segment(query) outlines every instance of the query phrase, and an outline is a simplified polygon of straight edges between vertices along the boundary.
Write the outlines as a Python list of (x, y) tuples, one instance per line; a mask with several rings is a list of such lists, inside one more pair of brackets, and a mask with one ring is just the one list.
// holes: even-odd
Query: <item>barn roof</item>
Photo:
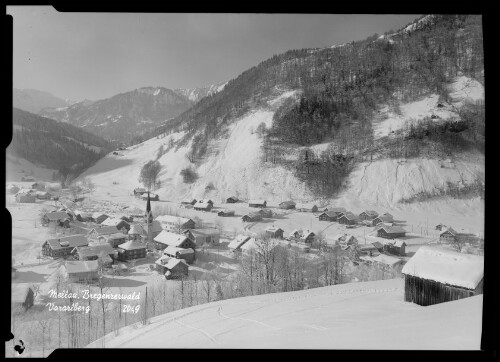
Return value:
[(399, 226), (389, 226), (383, 225), (377, 230), (384, 230), (387, 234), (400, 233), (406, 233), (406, 230), (403, 228)]
[(94, 219), (97, 219), (104, 216), (104, 217), (108, 218), (110, 217), (106, 214), (99, 212), (95, 212), (92, 214), (92, 218)]
[(169, 232), (165, 230), (162, 230), (154, 239), (154, 241), (170, 246), (175, 246), (177, 247), (182, 244), (185, 240), (189, 240), (185, 235), (181, 235)]
[[(83, 246), (88, 245), (88, 241), (86, 237), (83, 235), (72, 235), (70, 236), (65, 237), (50, 239), (46, 240), (46, 241), (50, 246), (53, 249), (60, 249), (64, 247), (72, 247)], [(67, 243), (68, 245), (65, 244)]]
[(101, 224), (101, 225), (108, 226), (113, 226), (115, 227), (121, 223), (124, 222), (128, 224), (129, 223), (119, 218), (109, 218), (108, 216), (108, 218), (104, 220)]
[(118, 248), (125, 250), (129, 250), (146, 249), (146, 245), (142, 243), (138, 242), (134, 240), (130, 240), (122, 244), (118, 245)]
[(79, 255), (82, 257), (99, 256), (104, 251), (105, 255), (114, 254), (115, 250), (108, 244), (100, 244), (102, 245), (97, 245), (78, 247), (75, 248)]
[(172, 269), (177, 266), (177, 265), (181, 263), (187, 266), (189, 265), (182, 259), (172, 258), (170, 258), (166, 264), (165, 267), (168, 269)]
[(173, 223), (178, 224), (176, 223), (181, 223), (181, 225), (190, 222), (194, 222), (191, 219), (177, 216), (167, 215), (161, 215), (157, 217), (156, 216), (155, 220), (161, 223)]
[(383, 244), (378, 241), (373, 242), (371, 243), (374, 247), (378, 249), (382, 249), (383, 248)]
[(96, 260), (92, 260), (90, 261), (66, 261), (65, 264), (66, 270), (68, 274), (77, 273), (88, 272), (97, 271), (98, 269), (98, 261)]
[(50, 212), (45, 214), (46, 217), (51, 221), (55, 221), (63, 219), (68, 218), (68, 214), (65, 212), (61, 211), (57, 211), (55, 212)]
[(241, 248), (242, 245), (249, 241), (251, 237), (246, 235), (239, 235), (228, 244), (228, 248), (235, 250)]
[(482, 279), (484, 275), (484, 257), (476, 255), (464, 254), (449, 250), (428, 247), (423, 245), (406, 264), (401, 272), (404, 274), (414, 276), (419, 278), (431, 280), (445, 284), (470, 289), (475, 289)]
[(256, 239), (252, 237), (253, 238), (251, 238), (241, 245), (240, 244), (240, 248), (243, 250), (246, 250), (257, 249), (257, 243)]
[(341, 218), (345, 218), (349, 220), (358, 220), (358, 216), (354, 214), (351, 212), (347, 212), (343, 214)]
[(329, 217), (335, 217), (337, 216), (337, 212), (330, 210), (328, 211), (326, 211), (320, 214), (319, 216), (326, 215)]

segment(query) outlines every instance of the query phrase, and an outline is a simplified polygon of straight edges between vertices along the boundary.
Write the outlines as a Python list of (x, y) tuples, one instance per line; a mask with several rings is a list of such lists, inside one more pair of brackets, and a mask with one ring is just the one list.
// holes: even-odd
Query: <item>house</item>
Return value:
[(383, 254), (380, 254), (370, 259), (374, 262), (387, 267), (390, 268), (395, 271), (400, 272), (403, 266), (402, 264), (403, 262), (401, 259)]
[(235, 216), (235, 212), (234, 210), (230, 210), (224, 209), (226, 210), (222, 210), (217, 213), (218, 216), (224, 217)]
[(482, 256), (461, 253), (422, 245), (415, 254), (405, 265), (402, 270), (405, 281), (405, 296), (403, 300), (425, 306), (465, 298), (483, 293), (484, 261), (484, 257)]
[(200, 229), (193, 229), (185, 230), (184, 233), (186, 236), (198, 246), (205, 244), (212, 245), (218, 245), (220, 240), (220, 234), (221, 234), (219, 230), (215, 228), (204, 228)]
[(313, 212), (313, 213), (318, 211), (318, 208), (316, 204), (310, 204), (300, 203), (302, 204), (297, 204), (295, 208), (296, 209), (299, 211), (304, 212)]
[(284, 230), (280, 228), (277, 228), (273, 226), (266, 229), (265, 228), (266, 235), (272, 238), (277, 238), (281, 239), (283, 238)]
[(118, 232), (119, 230), (114, 226), (108, 226), (98, 225), (100, 226), (91, 229), (87, 234), (89, 238), (97, 241), (101, 239), (106, 235), (114, 234)]
[(268, 209), (261, 209), (257, 212), (261, 214), (263, 218), (271, 218), (273, 217), (273, 213), (272, 210)]
[(146, 258), (146, 250), (147, 248), (146, 243), (139, 242), (135, 240), (130, 240), (122, 244), (118, 245), (118, 260), (125, 261), (142, 258)]
[(100, 242), (104, 242), (105, 243), (113, 248), (116, 248), (127, 241), (127, 235), (124, 234), (120, 232), (116, 232), (112, 234), (110, 234), (102, 235), (99, 239)]
[(186, 248), (191, 248), (196, 249), (196, 243), (190, 239), (185, 235), (181, 235), (169, 232), (163, 229), (153, 240), (156, 249), (160, 250), (164, 250), (166, 247), (171, 246), (183, 248), (188, 249)]
[(66, 212), (60, 211), (54, 211), (56, 212), (51, 212), (47, 213), (42, 216), (42, 224), (46, 226), (47, 225), (51, 223), (59, 224), (60, 222), (65, 220), (69, 218), (68, 214)]
[(185, 260), (181, 259), (174, 258), (170, 258), (166, 264), (165, 265), (165, 269), (167, 270), (165, 274), (166, 279), (171, 279), (180, 278), (188, 276), (189, 267)]
[(377, 217), (372, 220), (372, 226), (375, 226), (381, 223), (393, 223), (393, 221), (394, 221), (392, 216), (385, 214), (384, 214)]
[(377, 230), (377, 236), (389, 239), (391, 239), (400, 237), (404, 237), (406, 233), (406, 230), (401, 227), (397, 226), (386, 226), (384, 225)]
[(384, 245), (384, 251), (386, 251), (392, 254), (403, 256), (406, 256), (405, 249), (407, 245), (404, 241), (400, 240), (395, 240), (393, 241), (387, 241)]
[(117, 229), (125, 233), (126, 232), (127, 234), (130, 229), (130, 224), (126, 221), (119, 218), (107, 218), (99, 225), (106, 226), (113, 226)]
[(193, 207), (195, 210), (204, 211), (210, 211), (213, 207), (213, 202), (211, 202), (211, 200), (206, 201), (202, 200), (198, 201)]
[(36, 191), (35, 194), (38, 199), (46, 200), (50, 200), (52, 196), (49, 192), (45, 191)]
[(141, 241), (147, 236), (147, 232), (144, 229), (140, 224), (133, 224), (128, 232), (129, 238), (130, 239), (134, 240)]
[(357, 224), (358, 220), (358, 216), (350, 212), (347, 212), (338, 218), (338, 222), (341, 224), (349, 225), (353, 225)]
[(315, 238), (315, 234), (312, 232), (308, 230), (305, 230), (302, 234), (299, 239), (299, 241), (307, 244), (311, 244), (314, 240)]
[(328, 207), (323, 210), (325, 212), (333, 212), (337, 215), (337, 219), (346, 213), (348, 211), (343, 207)]
[(195, 222), (192, 220), (187, 218), (175, 216), (167, 215), (162, 215), (155, 218), (156, 221), (160, 222), (161, 226), (166, 230), (172, 232), (181, 233), (185, 230), (190, 229), (195, 229)]
[(246, 235), (239, 235), (228, 244), (228, 248), (233, 252), (241, 252), (241, 248), (245, 243), (251, 239), (251, 237)]
[(20, 192), (16, 194), (15, 198), (17, 203), (36, 203), (36, 195), (33, 193), (22, 193)]
[(284, 201), (279, 204), (279, 208), (282, 209), (295, 209), (296, 205), (296, 203), (292, 201)]
[(82, 222), (92, 221), (92, 215), (91, 213), (80, 210), (75, 210), (73, 211), (74, 217), (75, 219)]
[(198, 202), (197, 201), (196, 199), (185, 199), (181, 201), (181, 204), (184, 205), (194, 205)]
[(328, 211), (321, 213), (318, 217), (318, 219), (321, 221), (328, 221), (332, 222), (337, 220), (338, 216), (338, 215), (336, 212), (332, 211)]
[(449, 227), (445, 228), (447, 229), (443, 229), (443, 230), (439, 235), (440, 240), (443, 241), (448, 242), (452, 242), (456, 241), (458, 237), (458, 234), (453, 228)]
[(166, 265), (170, 259), (172, 259), (173, 258), (165, 254), (161, 254), (163, 255), (158, 259), (155, 262), (156, 269), (160, 274), (164, 274), (167, 272)]
[(302, 234), (302, 230), (300, 229), (294, 229), (289, 235), (289, 239), (292, 240), (298, 241)]
[(35, 295), (34, 290), (32, 286), (15, 286), (15, 288), (13, 284), (12, 293), (12, 305), (21, 307), (25, 309), (25, 311), (32, 307), (34, 304)]
[(263, 200), (251, 200), (248, 202), (249, 206), (249, 207), (262, 208), (268, 207), (267, 206), (267, 201)]
[(98, 260), (100, 257), (102, 262), (106, 265), (111, 265), (116, 258), (116, 250), (112, 248), (109, 244), (98, 245), (77, 247), (74, 248), (71, 253), (76, 260), (84, 261), (85, 260)]
[(235, 203), (239, 202), (239, 199), (237, 197), (233, 196), (230, 197), (226, 199), (226, 203)]
[(446, 230), (447, 226), (441, 223), (440, 223), (435, 226), (435, 230), (442, 231)]
[(147, 193), (147, 190), (143, 188), (136, 188), (133, 190), (134, 196), (136, 196), (137, 197)]
[[(151, 201), (159, 201), (159, 196), (158, 194), (150, 193), (149, 196)], [(148, 198), (148, 194), (142, 194), (141, 197), (142, 200), (146, 201)]]
[(352, 245), (357, 244), (359, 244), (359, 240), (352, 235), (348, 234), (340, 234), (334, 237), (334, 241), (340, 245), (343, 250), (345, 250)]
[(92, 219), (93, 219), (95, 223), (100, 224), (109, 217), (108, 215), (98, 212), (96, 212), (92, 214)]
[(70, 281), (75, 282), (89, 282), (96, 281), (99, 277), (99, 272), (98, 274), (99, 266), (97, 260), (90, 260), (82, 261), (66, 261), (64, 266), (65, 268), (65, 274)]
[(195, 250), (190, 248), (187, 249), (170, 246), (169, 246), (164, 250), (163, 254), (173, 258), (181, 259), (185, 260), (188, 264), (192, 264), (194, 262), (195, 258)]
[(51, 239), (46, 240), (42, 245), (42, 255), (51, 257), (55, 258), (68, 256), (75, 247), (84, 246), (88, 246), (88, 241), (85, 235), (72, 235), (69, 236)]
[(263, 218), (262, 214), (258, 212), (253, 212), (242, 216), (242, 221), (245, 222), (252, 222), (261, 221)]
[(372, 210), (366, 210), (361, 213), (360, 212), (359, 219), (362, 220), (371, 220), (377, 217), (378, 215), (378, 213), (376, 211)]
[(37, 180), (32, 176), (23, 176), (21, 179), (21, 181), (30, 182), (34, 182)]

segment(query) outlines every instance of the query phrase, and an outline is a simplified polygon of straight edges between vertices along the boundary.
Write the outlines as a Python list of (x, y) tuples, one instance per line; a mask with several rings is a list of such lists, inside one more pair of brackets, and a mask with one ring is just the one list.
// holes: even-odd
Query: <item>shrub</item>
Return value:
[(191, 183), (195, 182), (198, 178), (198, 175), (195, 170), (190, 167), (189, 167), (182, 169), (180, 173), (183, 177), (184, 184), (185, 183)]

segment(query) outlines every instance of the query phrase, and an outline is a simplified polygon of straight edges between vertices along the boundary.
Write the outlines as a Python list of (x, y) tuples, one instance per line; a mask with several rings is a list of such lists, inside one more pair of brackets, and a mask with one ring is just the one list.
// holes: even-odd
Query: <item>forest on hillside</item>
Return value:
[(104, 156), (111, 149), (111, 145), (105, 140), (70, 124), (58, 122), (27, 112), (13, 108), (13, 132), (12, 141), (7, 150), (16, 156), (21, 157), (37, 165), (44, 166), (48, 168), (58, 170), (60, 177), (75, 176), (82, 172)]

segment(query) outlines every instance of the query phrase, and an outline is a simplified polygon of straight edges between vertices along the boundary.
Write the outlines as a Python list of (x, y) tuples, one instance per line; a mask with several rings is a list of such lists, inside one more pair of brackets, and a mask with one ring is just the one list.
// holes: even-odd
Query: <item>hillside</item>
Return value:
[(57, 97), (48, 92), (31, 89), (19, 89), (13, 88), (13, 107), (17, 108), (33, 113), (37, 113), (44, 108), (49, 107), (57, 108), (58, 107), (64, 107), (68, 106), (71, 102)]
[[(13, 135), (12, 140), (7, 150), (8, 159), (10, 158), (14, 165), (28, 161), (27, 166), (34, 164), (37, 169), (48, 169), (52, 171), (56, 170), (61, 176), (77, 175), (97, 161), (111, 149), (111, 145), (103, 139), (71, 125), (62, 123), (14, 108), (13, 113)], [(8, 174), (8, 179), (16, 175)]]
[(156, 126), (161, 122), (167, 121), (183, 112), (192, 106), (194, 102), (179, 94), (169, 89), (161, 87), (143, 87), (132, 91), (119, 94), (107, 99), (90, 102), (85, 101), (74, 104), (68, 107), (53, 109), (44, 109), (39, 113), (45, 117), (68, 123), (110, 140), (129, 143), (143, 140), (142, 135)]
[(392, 279), (380, 281), (343, 284), (301, 291), (254, 296), (214, 302), (176, 311), (153, 318), (148, 326), (129, 326), (107, 335), (104, 342), (102, 338), (90, 344), (87, 348), (102, 348), (104, 343), (105, 348), (221, 348), (326, 349), (373, 349), (382, 350), (405, 349), (446, 350), (476, 350), (480, 349), (482, 318), (482, 295), (451, 302), (425, 307), (403, 301), (403, 279)]
[(228, 82), (223, 82), (205, 87), (201, 87), (186, 89), (182, 89), (180, 88), (172, 90), (180, 95), (181, 95), (193, 102), (196, 103), (205, 97), (216, 93), (221, 91), (225, 86)]

